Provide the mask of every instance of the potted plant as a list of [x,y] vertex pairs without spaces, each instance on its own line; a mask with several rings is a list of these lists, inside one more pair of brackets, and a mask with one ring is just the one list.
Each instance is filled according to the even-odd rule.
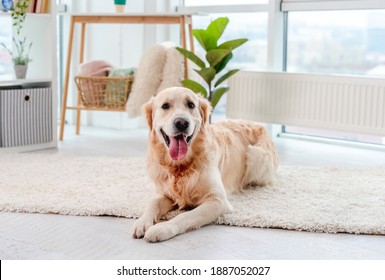
[[123,13],[125,9],[126,1],[127,0],[114,0],[115,7],[115,11],[119,13]]
[[16,29],[18,35],[20,34],[20,30],[22,29],[24,21],[26,17],[26,13],[29,6],[30,2],[29,0],[18,0],[17,2],[16,0],[13,9],[12,7],[11,14],[13,25]]
[[224,32],[229,21],[229,19],[225,17],[220,17],[210,23],[207,29],[194,29],[192,34],[206,52],[206,62],[190,51],[179,47],[176,48],[180,53],[197,65],[201,69],[194,69],[205,82],[206,84],[206,88],[194,80],[186,79],[181,81],[182,85],[203,96],[208,99],[214,109],[223,95],[230,89],[226,86],[219,86],[227,79],[239,71],[239,69],[228,70],[224,75],[218,77],[220,72],[225,69],[226,66],[233,56],[232,51],[249,40],[245,38],[235,39],[218,44],[218,41]]
[[4,43],[0,43],[1,46],[7,50],[12,57],[12,61],[14,65],[15,75],[17,79],[25,79],[27,70],[28,68],[28,63],[32,61],[29,56],[30,51],[32,46],[32,42],[30,43],[28,47],[26,47],[27,45],[26,37],[25,36],[23,40],[16,40],[13,36],[13,42],[15,47],[13,52],[10,48],[8,48]]

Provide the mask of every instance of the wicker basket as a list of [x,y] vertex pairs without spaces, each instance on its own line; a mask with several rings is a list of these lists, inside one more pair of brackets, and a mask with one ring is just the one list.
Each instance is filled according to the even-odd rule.
[[75,80],[82,103],[85,107],[102,108],[120,109],[124,110],[131,88],[133,81],[133,76],[125,77],[94,77],[76,76]]

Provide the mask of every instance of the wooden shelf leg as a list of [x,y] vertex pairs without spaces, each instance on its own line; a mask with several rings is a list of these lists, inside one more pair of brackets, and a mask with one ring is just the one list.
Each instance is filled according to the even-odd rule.
[[188,27],[189,35],[190,47],[190,51],[194,53],[195,53],[193,33],[192,30],[192,18],[190,15],[188,18]]
[[[87,24],[83,23],[81,25],[81,36],[80,55],[80,59],[79,64],[82,64],[84,61],[84,55],[85,37],[86,25]],[[76,135],[79,135],[80,133],[80,128],[81,114],[81,110],[77,109],[76,112]],[[80,96],[78,93],[77,102],[78,107],[80,107],[82,102],[81,101]]]
[[59,135],[59,140],[61,141],[63,140],[64,132],[65,120],[67,105],[68,91],[69,79],[70,67],[72,52],[73,39],[74,31],[74,20],[71,16],[70,25],[70,27],[68,45],[66,64],[65,79],[64,78],[63,93],[62,102],[61,119]]
[[[186,31],[185,20],[185,16],[180,16],[180,30],[181,44],[182,48],[186,49],[187,44],[186,39]],[[185,79],[188,79],[188,70],[187,59],[188,58],[184,57],[184,63],[185,69],[184,73]]]

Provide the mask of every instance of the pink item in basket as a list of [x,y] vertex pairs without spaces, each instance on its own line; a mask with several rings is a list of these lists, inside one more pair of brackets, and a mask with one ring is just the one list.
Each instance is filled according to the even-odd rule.
[[103,60],[95,60],[85,63],[81,64],[79,67],[79,76],[108,76],[112,69],[112,65],[108,62]]
[[[104,107],[104,97],[99,95],[102,91],[102,94],[105,90],[106,84],[95,83],[91,80],[80,80],[80,87],[81,89],[79,93],[80,94],[83,105],[87,107]],[[95,60],[85,63],[81,64],[79,67],[79,71],[78,76],[89,77],[107,77],[112,70],[112,66],[109,62],[101,60]]]

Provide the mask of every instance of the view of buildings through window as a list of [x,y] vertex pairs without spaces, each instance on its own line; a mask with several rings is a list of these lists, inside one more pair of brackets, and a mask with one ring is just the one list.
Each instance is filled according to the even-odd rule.
[[305,72],[337,74],[345,74],[379,76],[385,76],[385,10],[358,10],[354,11],[328,11],[306,12],[289,12],[288,27],[288,39],[287,72]]

